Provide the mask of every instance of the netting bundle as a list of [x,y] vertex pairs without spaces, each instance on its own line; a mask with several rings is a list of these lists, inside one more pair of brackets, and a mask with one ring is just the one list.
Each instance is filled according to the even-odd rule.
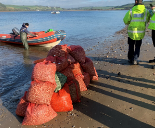
[[60,92],[55,93],[54,91],[54,94],[52,96],[51,103],[51,107],[52,107],[54,111],[59,112],[65,112],[72,111],[73,109],[72,101],[71,99],[69,87],[66,83],[63,88],[60,90],[58,91]]
[[45,123],[51,120],[57,116],[57,113],[52,109],[51,105],[44,105],[46,104],[41,105],[32,103],[29,103],[29,104],[26,111],[24,119],[22,123],[22,125],[40,125]]
[[89,73],[84,72],[83,77],[84,75],[84,79],[83,80],[87,88],[89,86],[90,82],[90,77]]
[[94,66],[95,74],[94,76],[90,76],[90,79],[93,80],[98,80],[98,75],[96,70]]
[[26,110],[29,103],[26,99],[26,97],[27,91],[25,91],[24,95],[20,100],[20,101],[17,106],[16,110],[16,114],[19,116],[23,116],[24,118]]
[[31,84],[31,85],[26,96],[26,100],[32,103],[41,104],[48,104],[49,106],[51,99],[52,94],[53,96],[54,91],[56,88],[56,84],[53,84],[49,82],[36,81],[32,81]]
[[61,72],[61,73],[70,78],[75,78],[76,74],[77,75],[83,74],[83,71],[79,63],[77,62],[75,63],[70,65],[65,69],[62,71]]
[[81,66],[84,72],[89,73],[89,74],[91,78],[91,80],[98,80],[98,76],[96,70],[92,61],[90,58],[86,57],[85,59],[85,63],[81,63]]
[[82,75],[78,75],[75,77],[75,81],[76,79],[78,83],[80,88],[80,91],[87,91],[87,88],[83,80],[84,78],[84,76]]
[[84,72],[89,73],[90,76],[95,76],[94,64],[93,63],[91,59],[87,57],[85,59],[85,63],[81,63],[81,66]]
[[77,81],[78,80],[73,79],[71,81],[70,79],[68,83],[67,81],[68,87],[69,85],[70,95],[73,103],[74,102],[80,102],[81,94],[79,84]]
[[16,114],[20,116],[25,116],[22,125],[40,125],[49,121],[58,115],[56,112],[67,112],[73,110],[73,103],[80,102],[81,96],[81,91],[86,91],[89,84],[90,84],[90,80],[98,80],[98,76],[95,68],[91,60],[85,56],[85,51],[81,46],[77,45],[72,45],[68,47],[67,45],[57,45],[51,49],[48,54],[46,58],[41,59],[34,61],[35,65],[32,73],[32,81],[29,89],[21,99],[18,105],[16,110]]
[[45,61],[43,62],[37,63],[34,67],[32,74],[32,81],[36,80],[43,81],[48,81],[54,84],[55,84],[55,80],[56,66],[54,63],[46,62]]
[[57,45],[50,50],[47,56],[47,57],[50,56],[64,57],[66,58],[68,53],[68,48],[66,44],[64,45]]
[[67,60],[69,64],[72,64],[76,62],[74,58],[69,54],[67,56]]
[[66,68],[69,64],[67,58],[65,57],[61,57],[53,56],[55,57],[51,56],[48,56],[46,59],[46,61],[49,61],[55,64],[56,66],[56,71],[59,72]]
[[85,61],[85,56],[86,58],[85,53],[85,52],[83,48],[81,46],[77,45],[72,45],[68,47],[70,50],[69,54],[77,61],[80,63],[84,63]]

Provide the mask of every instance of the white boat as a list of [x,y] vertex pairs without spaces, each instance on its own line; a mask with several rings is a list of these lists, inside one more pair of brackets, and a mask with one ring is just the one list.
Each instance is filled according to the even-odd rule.
[[56,7],[54,7],[54,9],[55,11],[50,12],[53,14],[59,14],[61,12],[57,11],[56,12]]
[[54,11],[50,13],[54,14],[59,14],[61,12],[57,11]]

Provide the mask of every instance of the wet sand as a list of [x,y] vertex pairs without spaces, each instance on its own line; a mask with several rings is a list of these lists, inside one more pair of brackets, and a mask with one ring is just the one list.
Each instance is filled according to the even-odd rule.
[[118,32],[114,35],[105,39],[103,42],[98,42],[98,44],[91,48],[86,50],[86,55],[93,60],[95,66],[99,76],[99,81],[92,81],[89,86],[88,91],[82,92],[81,102],[74,104],[74,110],[70,112],[64,112],[58,113],[58,116],[52,120],[42,125],[38,126],[22,126],[21,124],[23,119],[15,114],[15,110],[17,103],[20,101],[18,100],[14,103],[12,108],[10,112],[9,105],[13,105],[11,101],[7,104],[7,106],[2,103],[5,101],[0,101],[0,127],[3,128],[40,128],[46,127],[53,128],[154,128],[155,126],[155,69],[152,69],[152,67],[155,63],[148,63],[148,60],[153,59],[155,53],[151,38],[151,31],[146,29],[146,34],[141,48],[140,61],[140,65],[129,65],[127,58],[128,47],[127,40],[127,32],[125,27],[124,29]]

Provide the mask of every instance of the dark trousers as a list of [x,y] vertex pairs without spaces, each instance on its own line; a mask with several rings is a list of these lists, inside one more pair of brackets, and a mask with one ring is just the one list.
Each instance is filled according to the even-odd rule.
[[154,47],[155,47],[155,30],[152,30],[152,39]]
[[140,49],[142,42],[142,40],[132,40],[132,39],[128,37],[129,50],[128,51],[128,59],[132,61],[135,60],[137,60],[140,54]]

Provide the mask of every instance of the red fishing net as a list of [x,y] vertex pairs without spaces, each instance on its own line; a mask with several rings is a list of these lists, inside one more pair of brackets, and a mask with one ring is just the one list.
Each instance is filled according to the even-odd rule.
[[94,66],[95,74],[94,76],[90,76],[90,79],[93,80],[98,80],[98,75],[95,68]]
[[35,80],[44,81],[48,81],[54,84],[55,84],[55,78],[56,68],[56,64],[48,62],[44,62],[46,61],[38,63],[34,66],[34,68],[32,74],[32,81]]
[[71,64],[75,63],[75,59],[69,54],[68,53],[67,60],[69,64]]
[[54,111],[59,112],[63,112],[72,111],[73,109],[72,101],[71,99],[69,87],[66,83],[63,88],[60,90],[58,91],[60,92],[55,93],[55,91],[52,97],[51,103],[51,107],[52,107]]
[[79,84],[77,81],[78,80],[73,79],[71,81],[70,79],[68,83],[67,81],[67,83],[69,87],[71,98],[73,103],[74,102],[80,102],[81,94]]
[[84,72],[89,73],[90,76],[95,76],[96,74],[95,75],[94,65],[91,59],[87,57],[85,59],[85,63],[81,63],[81,66]]
[[27,90],[24,95],[20,100],[19,104],[17,106],[16,110],[16,114],[19,116],[23,116],[24,118],[26,110],[29,103],[30,102],[26,101],[26,98]]
[[63,74],[68,77],[75,78],[76,75],[80,75],[83,74],[83,71],[79,63],[77,62],[75,63],[70,65],[65,69],[62,71],[60,72]]
[[81,66],[84,72],[89,73],[91,80],[98,80],[98,75],[95,68],[93,63],[91,59],[87,57],[85,59],[85,63],[81,63]]
[[82,75],[78,75],[75,77],[75,81],[76,79],[78,83],[80,88],[80,91],[87,91],[87,88],[83,80],[84,78],[84,76]]
[[60,57],[54,56],[56,57],[50,56],[49,55],[46,59],[46,61],[49,61],[56,64],[56,71],[59,72],[66,68],[69,64],[67,58],[65,57]]
[[64,57],[67,57],[68,51],[67,45],[66,44],[64,45],[57,45],[50,50],[47,56],[47,57],[50,56]]
[[84,72],[83,76],[84,74],[84,79],[83,80],[87,88],[89,86],[90,82],[90,77],[89,73]]
[[29,104],[26,111],[24,119],[22,123],[22,125],[40,125],[45,123],[51,120],[58,115],[57,114],[52,108],[51,105],[42,105],[30,103]]
[[70,50],[69,54],[76,60],[80,63],[84,63],[85,61],[85,56],[86,58],[85,53],[85,52],[83,48],[81,46],[77,45],[72,45],[68,47]]
[[26,96],[26,100],[32,103],[43,104],[50,104],[51,98],[53,94],[56,87],[56,84],[53,84],[49,82],[36,81],[32,81],[31,84],[31,85]]

